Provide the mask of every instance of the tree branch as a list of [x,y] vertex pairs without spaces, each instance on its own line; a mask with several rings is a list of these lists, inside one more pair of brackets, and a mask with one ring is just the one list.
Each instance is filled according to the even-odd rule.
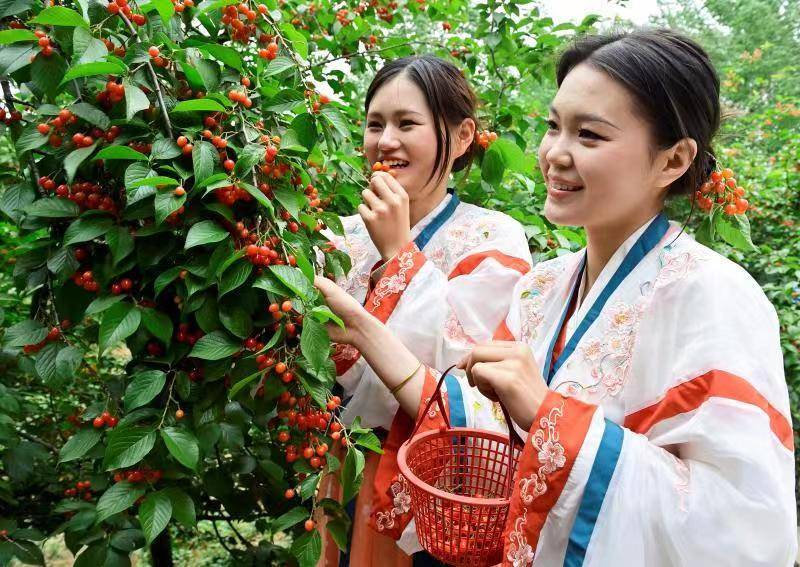
[[18,431],[19,436],[24,438],[28,440],[39,444],[45,447],[49,450],[55,455],[58,456],[59,452],[57,447],[50,443],[34,435],[25,432],[21,430]]
[[[173,132],[160,84],[158,80],[158,77],[149,59],[145,64],[149,71],[153,82],[158,102],[162,112],[164,122],[168,135],[171,140],[174,139]],[[133,36],[139,39],[138,33],[136,29],[130,21],[124,14],[120,12],[119,15],[125,23]]]

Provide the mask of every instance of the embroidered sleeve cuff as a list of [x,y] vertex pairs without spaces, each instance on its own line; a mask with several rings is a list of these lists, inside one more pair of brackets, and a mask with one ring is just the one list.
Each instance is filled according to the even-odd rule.
[[417,247],[414,242],[410,242],[391,259],[377,270],[382,270],[382,274],[370,291],[365,302],[365,308],[378,319],[385,323],[398,304],[402,295],[407,288],[413,278],[427,261],[425,256]]
[[520,564],[527,564],[522,560],[530,555],[531,559],[538,542],[540,532],[550,511],[555,505],[564,489],[574,464],[590,426],[597,407],[576,400],[551,391],[541,405],[532,426],[520,458],[505,534],[505,557],[517,565],[512,558],[520,560]]

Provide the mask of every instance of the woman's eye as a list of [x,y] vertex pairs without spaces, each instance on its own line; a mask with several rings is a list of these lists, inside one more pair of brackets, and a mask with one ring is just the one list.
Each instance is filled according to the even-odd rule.
[[400,127],[403,128],[403,127],[407,127],[415,125],[415,122],[414,122],[410,120],[402,120],[400,123]]
[[603,138],[597,134],[590,130],[584,129],[580,129],[579,132],[579,137],[590,138],[588,139],[598,140],[602,140]]
[[370,129],[378,129],[382,127],[380,123],[374,122],[370,122],[367,124],[367,128]]
[[546,123],[549,130],[557,130],[558,128],[558,126],[555,121],[551,120],[547,120]]

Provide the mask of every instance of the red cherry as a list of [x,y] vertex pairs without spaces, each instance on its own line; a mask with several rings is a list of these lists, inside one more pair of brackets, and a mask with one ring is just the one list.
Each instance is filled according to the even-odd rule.
[[94,418],[93,423],[94,428],[98,428],[97,429],[101,428],[105,425],[105,421],[102,417],[98,416],[99,417]]
[[315,521],[311,519],[305,520],[304,527],[307,532],[313,531],[315,529],[316,525]]

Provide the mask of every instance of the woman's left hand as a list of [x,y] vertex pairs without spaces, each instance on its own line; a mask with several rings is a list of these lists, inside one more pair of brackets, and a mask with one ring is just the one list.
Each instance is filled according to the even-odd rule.
[[358,211],[364,222],[373,242],[380,253],[383,260],[387,261],[393,257],[411,240],[410,233],[409,198],[403,186],[389,173],[377,172],[371,175],[369,187],[362,192],[364,203],[358,206]]
[[526,431],[530,428],[540,406],[549,390],[530,349],[524,342],[493,341],[478,345],[458,364],[459,368],[464,369],[471,386],[477,387],[482,394],[493,401],[499,401],[505,406],[513,420]]

